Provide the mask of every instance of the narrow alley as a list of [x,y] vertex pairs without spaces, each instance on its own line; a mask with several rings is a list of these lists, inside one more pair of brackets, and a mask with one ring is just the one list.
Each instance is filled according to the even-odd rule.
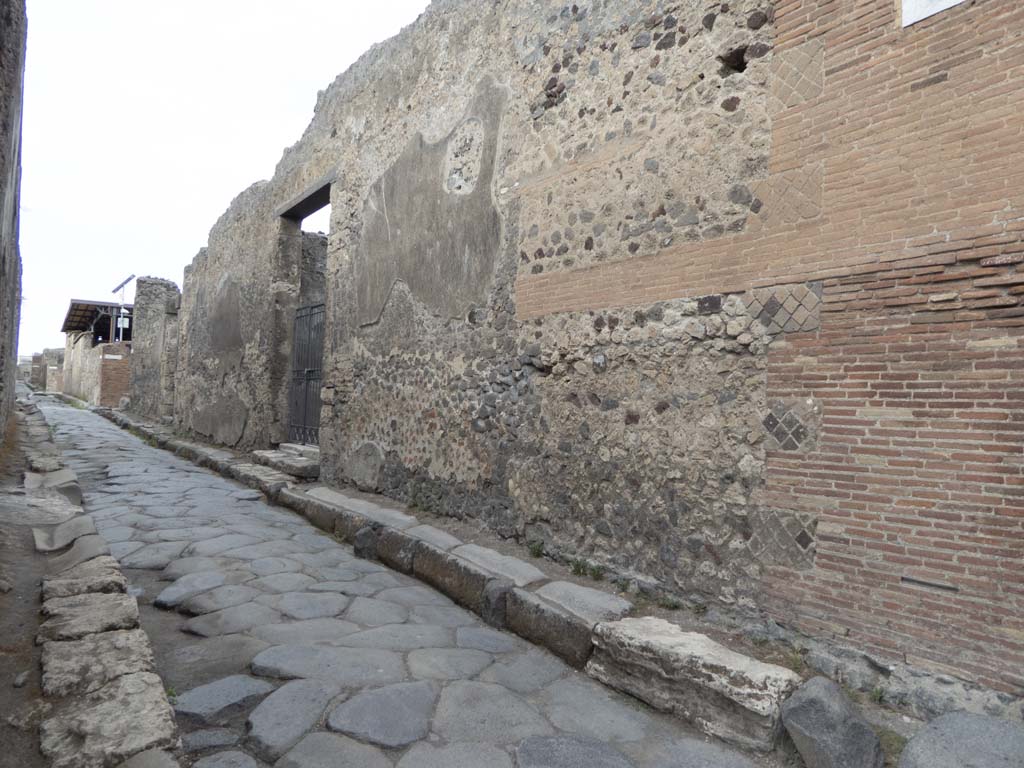
[[123,568],[140,606],[141,623],[153,643],[157,668],[175,708],[183,745],[178,759],[197,768],[307,768],[341,766],[417,768],[471,766],[539,766],[754,768],[750,759],[690,732],[684,724],[604,687],[515,636],[492,629],[438,592],[380,564],[356,558],[351,548],[321,533],[298,515],[266,503],[260,494],[147,444],[93,413],[41,397],[38,401],[67,463],[79,475],[85,509]]

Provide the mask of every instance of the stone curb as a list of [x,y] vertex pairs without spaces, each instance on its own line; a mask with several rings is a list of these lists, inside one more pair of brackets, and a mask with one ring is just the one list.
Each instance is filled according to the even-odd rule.
[[[95,408],[96,412],[126,430],[194,462],[263,492],[271,501],[295,511],[319,529],[353,546],[358,556],[377,559],[400,572],[411,575],[432,586],[498,629],[507,629],[544,648],[603,683],[640,698],[658,710],[674,713],[707,733],[743,748],[761,752],[773,750],[781,733],[780,706],[794,688],[791,671],[731,652],[702,635],[686,632],[660,619],[653,643],[633,642],[608,643],[607,638],[636,631],[638,619],[624,619],[633,607],[628,601],[601,591],[565,582],[552,582],[532,564],[476,545],[467,545],[438,529],[422,524],[412,516],[322,486],[281,480],[279,472],[251,462],[248,457],[174,438],[166,428],[155,428],[116,410]],[[754,690],[749,697],[733,691],[727,707],[722,705],[723,694],[710,685],[722,679],[721,657],[723,651],[743,667],[752,666],[773,683]],[[648,676],[659,677],[658,671],[685,664],[696,673],[648,681],[659,690],[656,696],[640,696]],[[701,688],[699,649],[707,649],[703,678],[711,683]],[[595,647],[601,647],[601,663],[592,663]],[[744,732],[753,723],[759,731],[753,739]]]
[[[40,750],[55,768],[103,768],[114,765],[144,765],[135,756],[163,749],[175,749],[179,744],[177,726],[163,684],[154,669],[152,647],[144,630],[140,627],[137,601],[127,593],[127,582],[116,559],[110,556],[106,543],[97,533],[91,517],[81,511],[81,490],[74,472],[63,468],[53,482],[47,483],[45,475],[31,483],[38,491],[57,490],[77,507],[79,512],[58,525],[32,528],[37,551],[47,557],[47,574],[41,583],[43,620],[35,642],[41,645],[42,690],[47,697],[61,697],[52,714],[40,723]],[[80,402],[58,394],[59,399],[79,406]],[[166,767],[178,765],[169,755]]]

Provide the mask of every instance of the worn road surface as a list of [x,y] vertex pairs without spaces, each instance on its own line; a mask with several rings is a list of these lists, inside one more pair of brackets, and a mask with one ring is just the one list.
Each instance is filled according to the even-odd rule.
[[356,559],[350,547],[327,537],[294,513],[266,503],[259,493],[150,446],[93,413],[45,399],[40,403],[68,465],[78,473],[86,508],[130,578],[183,734],[182,764],[206,768],[325,768],[337,766],[420,768],[570,768],[752,768],[755,763],[688,730],[685,725],[606,688],[511,634],[495,631],[433,589],[377,563]]

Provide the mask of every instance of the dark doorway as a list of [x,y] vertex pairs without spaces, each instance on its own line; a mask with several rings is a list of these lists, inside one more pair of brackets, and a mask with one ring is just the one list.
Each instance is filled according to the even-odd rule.
[[289,424],[289,441],[294,443],[319,445],[320,397],[325,319],[325,304],[318,304],[297,309],[295,318]]

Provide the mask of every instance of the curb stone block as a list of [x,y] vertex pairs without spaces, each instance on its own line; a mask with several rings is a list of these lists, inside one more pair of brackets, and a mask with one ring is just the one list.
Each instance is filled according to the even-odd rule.
[[43,580],[42,593],[44,602],[52,598],[67,597],[88,593],[102,593],[126,592],[127,582],[120,569],[116,560],[109,556],[100,556],[65,571],[57,576],[48,577]]
[[799,675],[785,668],[764,663],[730,650],[699,633],[688,632],[662,619],[645,617],[598,624],[593,633],[594,651],[586,667],[587,672],[597,680],[646,702],[657,709],[675,714],[691,722],[706,733],[743,748],[767,753],[773,749],[781,732],[781,703],[801,682]]
[[503,579],[494,578],[488,581],[484,589],[483,604],[480,614],[481,618],[488,624],[499,629],[505,629],[507,625],[507,616],[508,596],[514,587],[513,582]]
[[405,533],[411,536],[446,552],[462,545],[462,541],[442,530],[426,524],[422,524],[406,530]]
[[515,588],[509,593],[507,603],[507,623],[509,628],[518,635],[545,647],[574,667],[582,669],[591,655],[593,625],[523,589]]
[[415,554],[421,541],[405,532],[385,527],[379,534],[376,544],[376,554],[378,559],[386,565],[404,574],[412,574]]
[[548,579],[546,575],[534,566],[516,558],[502,554],[494,550],[472,544],[465,544],[452,550],[452,554],[479,567],[488,571],[494,575],[510,580],[518,587],[524,587],[530,584]]
[[86,535],[77,539],[68,551],[53,558],[48,564],[49,572],[53,574],[58,574],[82,564],[97,557],[109,555],[110,549],[106,541],[100,535]]
[[484,592],[489,581],[493,578],[493,574],[467,561],[442,551],[431,545],[421,542],[417,550],[413,563],[413,575],[439,590],[460,604],[476,613],[480,614],[484,605]]
[[32,529],[35,547],[37,551],[46,553],[53,552],[63,549],[79,538],[86,535],[96,535],[97,533],[92,516],[87,515],[80,515],[50,528],[37,527]]
[[362,559],[373,560],[377,559],[377,549],[379,537],[378,531],[373,525],[367,525],[357,531],[354,537],[353,546],[355,556]]
[[869,724],[853,706],[836,683],[824,677],[815,677],[803,684],[781,707],[783,724],[808,768],[883,768],[884,757],[879,740]]

